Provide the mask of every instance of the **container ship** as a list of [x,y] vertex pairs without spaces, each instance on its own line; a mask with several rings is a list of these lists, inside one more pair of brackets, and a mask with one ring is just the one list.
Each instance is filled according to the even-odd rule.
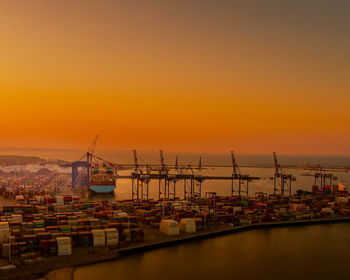
[[110,167],[95,167],[97,166],[90,168],[89,185],[89,190],[95,193],[101,193],[105,194],[110,193],[114,191],[116,187],[116,181],[113,169]]
[[[116,173],[118,168],[120,168],[120,165],[111,163],[90,153],[88,153],[78,161],[72,162],[72,188],[79,187],[87,187],[90,192],[97,193],[105,194],[112,193],[116,188]],[[82,159],[85,158],[85,160]]]

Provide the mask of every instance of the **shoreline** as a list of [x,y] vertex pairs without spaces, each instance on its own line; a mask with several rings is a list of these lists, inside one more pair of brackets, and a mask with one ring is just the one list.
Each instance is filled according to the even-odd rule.
[[285,221],[265,223],[259,223],[243,225],[239,226],[220,229],[203,232],[200,232],[185,236],[178,237],[174,239],[166,241],[158,242],[151,244],[140,244],[140,246],[129,248],[119,249],[119,254],[124,255],[152,250],[188,242],[198,240],[213,238],[238,232],[242,232],[257,229],[261,229],[281,227],[296,226],[302,226],[323,224],[332,223],[350,222],[350,217],[340,217],[342,218],[318,219],[311,220],[289,221]]
[[70,256],[60,257],[57,256],[53,257],[45,258],[39,263],[23,265],[7,271],[0,271],[0,279],[34,279],[43,278],[51,280],[66,279],[73,279],[75,268],[107,261],[112,261],[128,255],[157,249],[182,244],[188,242],[221,236],[239,232],[257,229],[263,229],[280,227],[301,226],[306,226],[324,224],[350,222],[350,217],[342,217],[338,218],[306,220],[285,221],[265,223],[248,224],[234,227],[226,225],[219,226],[219,229],[210,230],[203,232],[199,232],[191,234],[183,234],[179,236],[170,236],[162,235],[158,230],[152,229],[157,235],[161,236],[161,241],[156,241],[152,240],[122,248],[111,249],[107,247],[97,247],[83,248],[81,249],[88,250],[88,254],[74,254],[75,252]]

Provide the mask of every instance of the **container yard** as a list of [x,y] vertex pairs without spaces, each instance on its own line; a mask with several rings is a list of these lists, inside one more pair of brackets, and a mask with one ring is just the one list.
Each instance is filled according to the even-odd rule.
[[197,238],[201,238],[234,231],[269,226],[344,221],[350,220],[350,205],[348,192],[344,190],[335,190],[335,192],[300,192],[291,196],[257,194],[253,197],[242,197],[234,196],[222,197],[212,193],[205,198],[193,200],[184,200],[112,201],[83,201],[72,195],[52,195],[36,196],[30,199],[28,204],[23,204],[21,199],[10,205],[1,206],[0,238],[1,246],[1,266],[0,275],[12,278],[24,278],[40,276],[55,268],[87,264],[116,258],[123,253],[154,248]]

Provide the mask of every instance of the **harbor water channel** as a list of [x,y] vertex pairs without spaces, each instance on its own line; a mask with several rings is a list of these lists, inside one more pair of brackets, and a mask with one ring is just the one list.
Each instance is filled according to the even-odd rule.
[[266,229],[256,229],[203,240],[186,243],[179,245],[128,255],[114,261],[76,268],[73,273],[73,278],[77,280],[100,279],[116,279],[120,280],[147,279],[248,279],[348,279],[350,275],[349,255],[350,235],[350,223],[341,223],[337,224],[331,224],[289,227]]

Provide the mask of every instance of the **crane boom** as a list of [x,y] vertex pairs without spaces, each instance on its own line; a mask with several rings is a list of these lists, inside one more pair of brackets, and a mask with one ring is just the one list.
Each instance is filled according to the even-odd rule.
[[98,140],[99,136],[98,134],[97,134],[92,144],[91,153],[92,157],[94,155],[96,144]]
[[292,193],[292,181],[294,181],[297,179],[291,174],[286,174],[281,166],[278,161],[277,158],[276,152],[273,152],[274,163],[275,169],[275,173],[273,178],[274,182],[274,192],[275,196],[277,192],[279,189],[283,197],[286,191],[291,197]]
[[99,136],[98,133],[95,137],[95,138],[90,148],[90,151],[87,152],[87,157],[89,164],[90,167],[92,164],[94,154],[96,146],[96,144]]
[[274,164],[276,172],[277,174],[278,172],[279,171],[281,166],[280,165],[278,162],[276,152],[273,152]]
[[235,158],[234,151],[231,151],[231,157],[233,170],[233,174],[240,174],[240,170]]
[[135,150],[133,150],[134,159],[135,171],[136,173],[138,171],[139,167],[137,155],[137,151]]

